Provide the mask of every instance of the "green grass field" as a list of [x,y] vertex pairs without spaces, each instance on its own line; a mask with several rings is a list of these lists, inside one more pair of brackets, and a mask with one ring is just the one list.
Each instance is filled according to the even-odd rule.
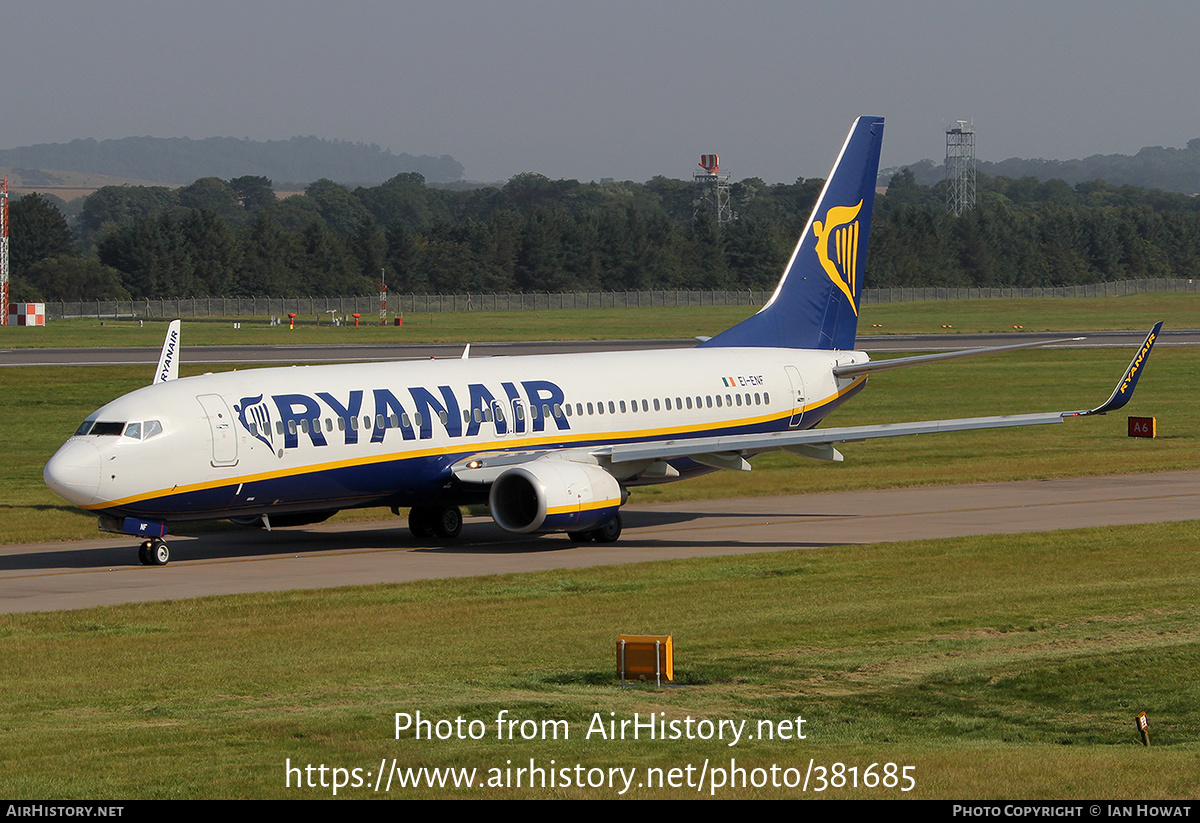
[[[377,771],[382,761],[409,767],[501,769],[529,764],[635,769],[643,782],[648,769],[718,768],[808,769],[808,765],[869,767],[910,766],[914,790],[864,786],[717,788],[718,797],[1003,798],[1195,798],[1200,761],[1200,621],[1197,522],[876,545],[325,591],[255,594],[0,618],[6,664],[0,674],[0,794],[26,798],[331,797],[333,788],[286,788],[285,762]],[[586,736],[595,719],[631,719],[634,713],[669,720],[745,721],[752,733],[762,721],[805,740],[607,740]],[[615,638],[621,632],[674,635],[676,684],[668,689],[619,688],[615,679]],[[394,785],[389,797],[616,797],[613,788],[401,789]],[[396,740],[395,712],[429,719],[481,721],[482,739],[416,740],[407,730]],[[495,718],[506,709],[510,719],[567,722],[566,739],[497,740]],[[634,788],[625,796],[672,798],[709,796],[704,788]],[[1149,713],[1153,747],[1142,748],[1134,724],[1138,711]],[[368,783],[340,790],[339,797],[378,797]]]
[[[679,339],[714,335],[754,313],[755,308],[735,307],[655,308],[490,312],[455,312],[407,315],[403,326],[330,326],[328,318],[300,317],[296,328],[269,325],[267,318],[239,318],[243,328],[233,329],[233,318],[184,320],[182,345],[484,342],[530,340],[624,339]],[[1018,325],[1026,331],[1085,331],[1105,329],[1147,330],[1160,319],[1168,330],[1200,326],[1200,293],[1157,293],[1124,297],[1081,299],[1062,298],[965,300],[866,305],[862,309],[859,334],[879,334],[1008,332]],[[161,346],[166,321],[71,319],[50,322],[45,328],[0,327],[0,347]]]
[[[515,780],[518,767],[637,770],[627,797],[1015,798],[1195,798],[1200,767],[1200,606],[1200,521],[1144,526],[861,546],[374,587],[229,596],[32,615],[0,615],[0,794],[25,798],[331,797],[332,787],[288,787],[285,763],[357,769],[365,785],[340,789],[338,797],[368,798],[379,766],[477,769],[476,779]],[[634,492],[642,501],[1177,469],[1200,467],[1200,358],[1187,348],[1156,349],[1128,413],[1157,416],[1160,436],[1148,441],[1124,437],[1125,414],[1025,430],[961,433],[846,445],[844,465],[764,454],[750,474],[729,472]],[[1026,352],[876,375],[867,389],[828,420],[830,425],[1091,407],[1106,398],[1133,351],[1105,349]],[[40,482],[41,465],[93,407],[147,382],[147,368],[0,369],[8,419],[19,426],[4,478],[5,540],[95,536],[95,520],[60,502]],[[636,713],[665,720],[745,721],[750,731],[804,717],[804,740],[605,740],[585,735],[595,719],[629,720]],[[673,634],[677,684],[661,691],[616,686],[614,641],[619,632]],[[615,797],[620,788],[510,788],[393,788],[390,797]],[[395,714],[418,712],[426,719],[481,721],[481,739],[414,740],[408,731],[396,738]],[[498,740],[495,722],[501,711],[516,720],[565,721],[568,739]],[[810,787],[712,788],[711,777],[738,765],[749,779],[810,777]],[[910,767],[915,789],[864,785],[870,764]],[[1149,714],[1153,747],[1141,747],[1133,721],[1139,710]],[[679,788],[635,785],[678,768]],[[708,783],[689,787],[707,763]],[[810,766],[826,768],[824,791]]]

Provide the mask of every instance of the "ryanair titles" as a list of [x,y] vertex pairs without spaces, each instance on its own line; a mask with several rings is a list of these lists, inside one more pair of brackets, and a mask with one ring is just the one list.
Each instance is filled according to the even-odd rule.
[[564,393],[558,385],[544,379],[500,383],[498,388],[475,382],[457,390],[446,384],[433,389],[417,386],[396,392],[389,388],[358,389],[340,393],[318,392],[314,395],[291,393],[242,397],[234,407],[241,425],[246,431],[273,449],[296,449],[304,437],[314,446],[323,447],[335,440],[347,445],[358,443],[361,439],[380,444],[392,429],[404,440],[427,440],[436,437],[462,438],[477,435],[485,425],[497,435],[544,432],[551,426],[556,430],[570,430],[569,421],[563,413]]

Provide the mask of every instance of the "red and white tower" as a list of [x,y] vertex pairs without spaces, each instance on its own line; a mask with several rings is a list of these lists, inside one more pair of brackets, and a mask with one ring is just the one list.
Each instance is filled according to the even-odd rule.
[[9,310],[9,232],[8,191],[8,179],[3,179],[0,189],[0,325],[7,325]]

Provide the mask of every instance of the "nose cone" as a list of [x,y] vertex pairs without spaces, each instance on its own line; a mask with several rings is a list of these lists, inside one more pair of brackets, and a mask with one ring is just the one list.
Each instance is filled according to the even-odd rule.
[[100,481],[101,459],[99,451],[95,444],[83,438],[73,438],[61,447],[45,466],[43,474],[44,480],[51,489],[66,500],[77,505],[83,506],[95,501]]

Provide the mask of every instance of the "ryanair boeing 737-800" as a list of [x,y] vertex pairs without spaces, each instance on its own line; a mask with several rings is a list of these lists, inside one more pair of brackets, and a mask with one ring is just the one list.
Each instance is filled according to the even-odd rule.
[[263,369],[177,378],[179,324],[172,322],[154,383],[94,411],[46,465],[44,479],[62,498],[100,515],[101,529],[143,536],[140,560],[157,566],[168,562],[167,524],[220,517],[267,527],[317,522],[346,507],[410,507],[409,525],[415,537],[455,537],[462,527],[460,505],[486,502],[497,525],[513,533],[566,532],[575,540],[617,541],[621,531],[620,509],[631,486],[670,481],[718,469],[749,470],[749,457],[778,448],[817,459],[841,460],[838,443],[909,434],[1043,424],[1118,409],[1128,401],[1160,326],[1154,327],[1107,403],[1092,410],[820,429],[821,418],[862,389],[872,371],[1042,344],[1038,343],[873,362],[854,345],[883,128],[882,118],[859,117],[848,137],[774,294],[756,315],[690,350],[654,351],[469,359]]

